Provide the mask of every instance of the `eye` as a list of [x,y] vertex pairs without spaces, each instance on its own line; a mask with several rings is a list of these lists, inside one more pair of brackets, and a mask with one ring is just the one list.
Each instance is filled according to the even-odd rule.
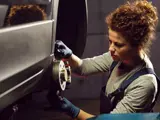
[[107,36],[106,34],[106,36],[108,40],[110,44],[111,42],[111,41],[108,34]]
[[116,46],[120,48],[124,46],[126,44],[116,43],[115,42],[115,46]]
[[113,43],[111,42],[113,41],[109,40],[109,44]]

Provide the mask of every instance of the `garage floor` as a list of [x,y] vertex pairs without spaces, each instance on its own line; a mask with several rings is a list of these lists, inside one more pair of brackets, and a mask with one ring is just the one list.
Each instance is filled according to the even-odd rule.
[[[39,93],[33,94],[32,100],[29,100],[25,103],[21,109],[17,114],[13,116],[14,119],[12,120],[71,120],[71,118],[65,114],[54,110],[49,110],[45,108],[48,108],[48,101],[46,99],[46,94],[45,92],[43,93]],[[99,100],[97,99],[91,99],[87,100],[72,100],[72,103],[79,107],[87,112],[91,113],[96,115],[99,114]],[[158,105],[156,105],[155,108],[155,112],[156,112],[160,111],[160,106]],[[160,104],[160,100],[159,103],[156,104]]]
[[[71,118],[64,113],[59,112],[54,110],[48,110],[48,106],[49,104],[47,100],[46,99],[46,94],[45,92],[43,93],[37,93],[32,95],[32,100],[28,100],[21,108],[21,109],[17,114],[13,116],[14,119],[12,120],[71,120]],[[99,100],[97,99],[93,99],[95,100],[72,100],[72,103],[79,107],[87,112],[94,114],[99,114]]]

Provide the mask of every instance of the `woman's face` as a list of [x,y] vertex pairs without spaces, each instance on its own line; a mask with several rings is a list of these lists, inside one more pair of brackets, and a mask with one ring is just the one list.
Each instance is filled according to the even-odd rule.
[[138,48],[132,47],[119,33],[114,31],[110,29],[109,30],[109,37],[108,35],[109,39],[108,37],[109,41],[109,50],[113,59],[113,60],[118,61],[127,61],[125,62],[129,61],[128,62],[133,60],[135,55],[136,57],[138,53]]

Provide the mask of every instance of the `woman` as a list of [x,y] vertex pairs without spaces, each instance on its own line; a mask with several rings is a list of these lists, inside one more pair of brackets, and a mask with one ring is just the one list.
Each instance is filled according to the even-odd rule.
[[[60,59],[64,58],[68,60],[71,66],[77,74],[84,75],[89,75],[98,73],[103,72],[110,71],[110,75],[106,87],[104,87],[101,93],[101,113],[125,113],[150,112],[152,108],[157,94],[158,88],[157,80],[155,75],[151,73],[139,74],[139,71],[143,70],[144,68],[148,70],[149,68],[153,73],[153,66],[149,58],[149,49],[153,40],[157,24],[158,23],[157,10],[151,3],[145,0],[138,0],[140,1],[129,2],[119,7],[111,13],[106,17],[106,22],[108,26],[109,52],[105,53],[102,55],[91,58],[81,59],[74,55],[71,50],[60,41],[56,41],[55,48],[55,56]],[[86,119],[94,116],[83,111],[71,104],[65,97],[64,100],[60,102],[59,107],[63,110],[68,112],[73,118],[82,119]],[[123,83],[136,74],[138,72],[138,76],[132,80],[125,88],[122,95],[118,93],[118,96],[111,95],[114,91],[121,87]]]

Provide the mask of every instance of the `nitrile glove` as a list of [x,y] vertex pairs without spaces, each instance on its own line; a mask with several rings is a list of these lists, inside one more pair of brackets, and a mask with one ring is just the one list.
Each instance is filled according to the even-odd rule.
[[61,40],[56,40],[55,43],[55,47],[54,54],[56,59],[64,59],[62,58],[67,59],[72,55],[72,50],[65,45]]
[[80,108],[79,108],[75,106],[68,100],[64,97],[60,96],[58,92],[57,93],[53,92],[50,91],[47,96],[47,98],[49,102],[52,106],[53,108],[66,113],[73,118],[76,118],[78,115],[80,111]]
[[64,112],[65,112],[70,116],[73,118],[76,118],[78,115],[80,111],[80,108],[79,108],[74,105],[68,100],[64,97],[59,101],[58,105],[59,103],[59,109]]

